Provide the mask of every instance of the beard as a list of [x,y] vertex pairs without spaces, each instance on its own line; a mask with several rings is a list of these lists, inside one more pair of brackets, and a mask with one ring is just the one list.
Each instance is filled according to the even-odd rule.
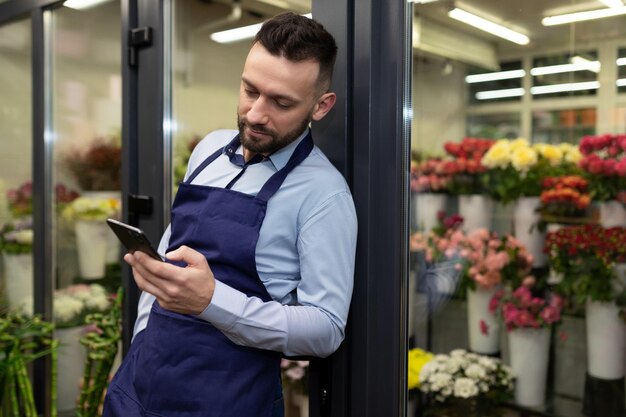
[[[296,127],[283,135],[273,130],[268,129],[261,125],[249,125],[246,120],[237,114],[237,123],[240,136],[240,141],[243,147],[250,151],[258,154],[269,155],[278,150],[288,145],[297,139],[304,131],[308,126],[311,120],[310,115],[299,123]],[[257,138],[246,135],[245,130],[245,126],[257,132],[269,135],[269,137],[265,137],[261,140]]]

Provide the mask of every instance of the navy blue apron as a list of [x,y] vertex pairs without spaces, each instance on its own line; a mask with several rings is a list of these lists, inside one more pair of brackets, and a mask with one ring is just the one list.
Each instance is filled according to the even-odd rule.
[[[137,334],[129,352],[111,383],[106,397],[103,417],[163,416],[168,417],[271,417],[280,370],[280,352],[236,345],[210,323],[192,316],[175,313],[164,309],[155,301],[145,330]],[[297,147],[286,166],[271,176],[255,197],[229,188],[221,188],[191,184],[192,180],[208,165],[222,153],[222,148],[206,159],[179,188],[172,209],[170,251],[186,245],[204,254],[216,278],[222,282],[248,295],[269,302],[271,298],[256,271],[255,251],[261,225],[264,219],[268,201],[279,188],[290,171],[306,158],[314,147],[310,132]],[[229,157],[242,157],[234,153],[240,143],[238,135],[225,149]]]

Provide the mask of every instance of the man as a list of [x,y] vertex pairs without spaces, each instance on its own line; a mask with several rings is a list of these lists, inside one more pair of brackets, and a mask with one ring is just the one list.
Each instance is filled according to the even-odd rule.
[[324,118],[336,101],[335,93],[329,91],[336,50],[335,40],[320,24],[293,13],[284,13],[265,22],[255,39],[245,63],[241,80],[237,119],[239,132],[223,130],[211,133],[193,150],[185,180],[180,186],[172,208],[172,221],[161,241],[159,251],[166,254],[167,262],[159,262],[140,252],[125,255],[142,294],[132,347],[108,389],[104,416],[199,416],[266,417],[282,415],[282,393],[279,382],[281,354],[325,357],[335,351],[343,339],[352,290],[357,223],[353,202],[345,181],[313,142],[308,123]]

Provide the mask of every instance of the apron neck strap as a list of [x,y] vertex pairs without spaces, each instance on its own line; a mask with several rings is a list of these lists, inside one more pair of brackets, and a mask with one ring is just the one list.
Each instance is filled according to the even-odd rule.
[[256,199],[267,202],[281,186],[288,174],[305,159],[308,157],[314,146],[311,132],[309,131],[306,136],[298,145],[294,151],[286,165],[280,170],[271,176],[269,180],[264,185],[257,195]]
[[240,143],[239,134],[237,134],[231,141],[231,142],[222,148],[217,149],[213,154],[208,157],[198,166],[184,183],[189,184],[196,178],[199,173],[203,170],[223,153],[226,152],[230,158],[230,154],[234,154]]

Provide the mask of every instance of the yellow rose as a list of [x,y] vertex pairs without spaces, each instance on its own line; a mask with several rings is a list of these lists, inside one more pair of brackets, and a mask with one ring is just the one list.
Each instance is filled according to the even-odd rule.
[[551,165],[557,165],[561,163],[563,157],[563,153],[561,149],[557,146],[545,144],[542,149],[541,154],[544,158],[548,159]]
[[488,168],[505,167],[510,163],[510,154],[511,152],[509,142],[506,140],[498,140],[485,154],[482,159],[481,163]]
[[536,164],[538,159],[538,155],[536,151],[530,147],[520,147],[514,151],[511,160],[513,166],[517,171],[527,172],[529,168],[530,168]]
[[565,154],[565,161],[573,163],[577,165],[582,158],[583,157],[578,147],[572,147],[570,151]]
[[513,151],[520,148],[528,148],[529,144],[527,140],[523,138],[519,138],[515,139],[510,142],[510,147]]

